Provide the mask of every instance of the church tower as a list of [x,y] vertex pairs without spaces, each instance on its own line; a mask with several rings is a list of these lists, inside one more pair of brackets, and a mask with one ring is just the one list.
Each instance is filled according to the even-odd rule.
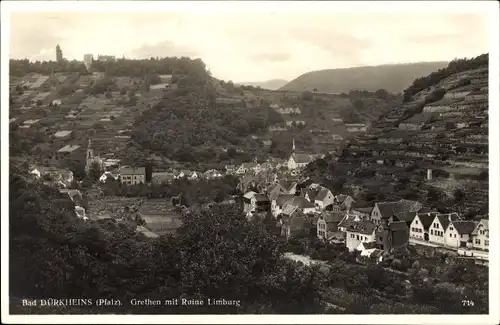
[[88,174],[90,170],[90,168],[94,160],[94,157],[93,150],[91,147],[91,140],[89,137],[88,142],[88,144],[86,152],[86,163],[85,168],[86,174]]
[[295,155],[296,148],[295,145],[295,141],[293,137],[292,144],[292,155]]
[[58,63],[62,62],[63,58],[63,54],[59,44],[56,47],[56,60]]

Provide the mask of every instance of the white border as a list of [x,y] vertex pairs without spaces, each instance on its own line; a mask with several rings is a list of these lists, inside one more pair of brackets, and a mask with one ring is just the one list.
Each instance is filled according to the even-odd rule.
[[[499,320],[499,296],[498,248],[500,243],[498,233],[499,226],[498,215],[500,202],[498,198],[499,170],[499,112],[499,47],[499,8],[496,1],[432,1],[398,2],[394,1],[318,2],[292,2],[222,1],[218,2],[200,1],[138,2],[128,1],[1,1],[1,39],[3,40],[1,50],[2,59],[1,64],[1,110],[2,190],[1,246],[2,254],[2,263],[1,268],[2,282],[1,291],[2,323],[120,323],[124,324],[139,323],[205,323],[210,322],[223,324],[236,323],[242,324],[257,323],[275,324],[282,323],[325,324],[330,323],[357,324],[361,323],[374,324],[435,324],[439,323],[454,324],[497,324]],[[34,315],[27,316],[8,315],[9,306],[8,301],[8,174],[9,167],[8,152],[9,125],[8,120],[8,88],[9,18],[8,13],[15,11],[31,11],[35,12],[66,11],[142,11],[225,12],[243,11],[260,12],[284,11],[291,12],[361,11],[380,12],[438,12],[487,13],[490,21],[489,38],[489,56],[490,60],[489,75],[489,120],[494,122],[489,128],[490,193],[489,208],[491,217],[489,226],[497,231],[491,231],[490,246],[490,314],[485,316],[465,315],[393,315],[389,317],[382,315],[357,316],[353,315],[123,315]]]

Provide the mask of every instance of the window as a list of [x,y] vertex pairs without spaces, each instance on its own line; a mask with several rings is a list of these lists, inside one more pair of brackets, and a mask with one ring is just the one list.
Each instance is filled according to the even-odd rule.
[[356,235],[356,239],[359,240],[359,235]]
[[485,240],[485,244],[484,242],[485,246],[489,246],[489,240]]
[[454,227],[450,226],[450,230],[453,230],[453,228]]
[[415,220],[415,224],[418,224],[418,220]]
[[434,231],[431,229],[430,231],[431,235],[434,235]]
[[450,233],[449,235],[451,239],[452,235],[452,234]]
[[456,238],[456,234],[454,234],[454,238]]
[[481,244],[481,240],[480,239],[476,239],[475,242],[475,244],[480,245]]

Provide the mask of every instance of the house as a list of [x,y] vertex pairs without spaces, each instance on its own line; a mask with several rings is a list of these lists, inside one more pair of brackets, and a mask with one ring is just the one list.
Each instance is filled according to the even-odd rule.
[[373,209],[373,207],[352,207],[352,205],[350,211],[349,209],[349,214],[356,215],[357,215],[363,218],[364,219],[369,219],[372,211]]
[[64,195],[67,195],[71,201],[78,205],[79,205],[82,203],[83,199],[82,193],[78,190],[74,189],[60,189],[59,192]]
[[77,152],[81,148],[80,145],[66,145],[57,151],[56,156],[59,159],[61,159],[69,156]]
[[271,211],[273,216],[276,217],[282,213],[284,208],[286,204],[287,203],[294,198],[294,195],[290,194],[281,194],[274,200],[272,200],[271,205]]
[[260,191],[265,191],[270,185],[275,184],[276,184],[278,180],[277,176],[278,175],[270,170],[265,170],[263,169],[257,172],[256,172],[254,176],[251,177],[254,179],[256,188]]
[[376,229],[376,225],[370,221],[364,221],[360,220],[351,223],[346,226],[346,246],[349,251],[353,251],[357,249],[360,243],[364,242],[367,243],[372,242],[376,240],[376,235],[375,233]]
[[472,232],[475,230],[478,223],[473,221],[459,220],[451,221],[445,231],[444,238],[445,245],[449,247],[456,248],[466,247],[468,242],[471,237]]
[[409,227],[413,221],[416,212],[420,211],[424,207],[420,202],[416,201],[401,199],[396,205],[393,210],[393,221],[405,221]]
[[449,224],[453,221],[461,220],[457,213],[451,213],[449,214],[440,214],[436,215],[434,219],[430,228],[429,241],[433,243],[436,243],[441,245],[445,245],[445,232]]
[[252,207],[250,211],[262,212],[266,212],[270,210],[271,206],[271,203],[267,195],[263,194],[255,194],[251,199],[251,207]]
[[193,172],[189,170],[183,170],[179,171],[176,175],[176,179],[187,178],[189,178],[192,174]]
[[104,183],[109,179],[117,180],[120,178],[120,174],[116,173],[117,172],[106,171],[100,176],[99,181],[103,183]]
[[62,104],[62,100],[58,99],[53,100],[51,103],[53,106],[58,106]]
[[154,184],[160,184],[172,182],[175,178],[175,173],[173,172],[153,172],[152,175],[151,182]]
[[191,173],[187,175],[187,178],[191,180],[198,180],[199,178],[198,173],[195,171],[191,172]]
[[410,226],[410,237],[415,239],[425,241],[429,241],[429,233],[430,227],[434,219],[439,213],[435,212],[428,212],[426,213],[416,213],[414,218]]
[[291,200],[287,201],[284,206],[283,213],[288,214],[290,213],[286,211],[292,211],[293,207],[299,210],[304,214],[315,213],[316,211],[314,204],[308,201],[304,198],[300,196],[294,196]]
[[134,185],[138,184],[145,183],[145,168],[143,167],[136,167],[124,166],[119,169],[119,170],[121,182],[124,184],[130,185]]
[[253,162],[249,162],[251,163],[242,163],[238,169],[236,170],[236,174],[241,175],[250,172],[256,173],[260,171],[260,164]]
[[73,182],[74,178],[72,171],[66,169],[62,169],[54,167],[38,166],[31,170],[30,174],[34,175],[38,178],[50,179],[52,181],[61,183],[65,186],[69,185]]
[[207,171],[203,174],[204,178],[208,179],[221,178],[223,176],[219,171],[215,169],[212,169]]
[[290,194],[295,195],[297,190],[297,182],[289,180],[283,180],[279,182],[279,185],[282,186],[285,190],[287,194]]
[[378,246],[376,242],[361,242],[356,249],[356,250],[360,252],[360,257],[363,258],[367,259],[372,261],[373,263],[378,264],[383,261],[383,255],[384,251],[380,249],[378,249]]
[[289,170],[292,170],[306,167],[313,160],[311,155],[307,154],[298,154],[292,153],[292,154],[289,159],[287,165]]
[[314,203],[316,207],[320,210],[324,210],[329,205],[334,203],[335,198],[332,192],[328,189],[324,187],[322,187],[319,191],[319,192],[314,199]]
[[226,174],[234,174],[236,171],[236,167],[232,165],[226,165],[225,168]]
[[301,188],[300,191],[300,195],[310,202],[313,203],[317,195],[319,194],[320,190],[319,188],[308,187],[306,188]]
[[349,195],[348,195],[341,194],[334,197],[334,202],[332,202],[342,210],[349,210],[354,202],[356,201]]
[[407,200],[403,200],[392,202],[377,202],[372,210],[370,218],[375,224],[380,225],[383,219],[387,219],[389,223],[396,221],[405,221],[409,225],[411,224],[414,218],[416,212],[422,208],[422,204],[416,201]]
[[388,219],[382,219],[381,224],[377,226],[376,237],[376,241],[379,246],[386,252],[390,252],[394,249],[396,249],[405,245],[409,242],[409,230],[406,221],[394,221],[389,224]]
[[489,249],[489,223],[488,219],[481,219],[471,234],[472,241],[471,242],[471,248],[479,250],[483,250],[488,251]]
[[249,191],[243,195],[244,210],[242,210],[246,213],[251,212],[253,208],[252,205],[252,200],[257,193],[253,191]]
[[280,195],[285,194],[288,192],[279,184],[274,184],[269,186],[265,190],[271,202],[271,203],[275,202]]
[[319,239],[329,240],[333,238],[339,232],[338,228],[338,224],[341,222],[344,217],[343,213],[333,212],[323,212],[319,217],[316,223],[317,229],[317,235]]

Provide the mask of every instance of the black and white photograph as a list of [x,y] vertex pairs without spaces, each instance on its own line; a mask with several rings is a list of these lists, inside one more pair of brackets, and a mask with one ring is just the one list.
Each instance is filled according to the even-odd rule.
[[491,1],[2,1],[1,138],[2,160],[2,323],[155,323],[442,324],[498,324],[499,182],[499,5]]

